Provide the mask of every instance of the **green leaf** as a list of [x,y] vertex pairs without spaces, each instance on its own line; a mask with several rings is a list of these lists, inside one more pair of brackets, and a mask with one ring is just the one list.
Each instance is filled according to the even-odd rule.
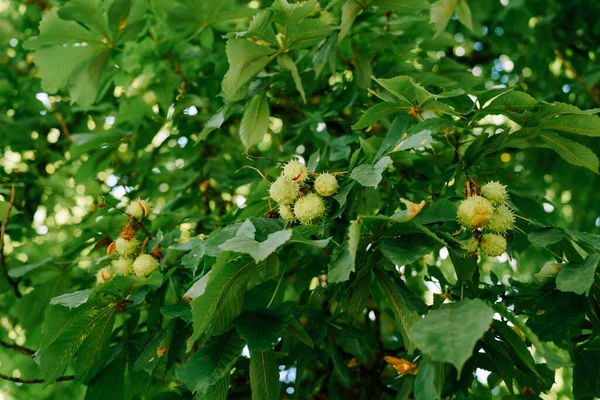
[[595,272],[599,262],[600,262],[600,253],[589,254],[586,258],[583,265],[567,264],[556,277],[556,285],[559,290],[565,292],[571,292],[588,295],[594,282]]
[[471,11],[468,4],[466,0],[458,0],[455,8],[455,12],[458,19],[462,24],[471,30],[473,30],[472,16]]
[[412,326],[420,320],[419,315],[410,304],[408,299],[398,282],[391,279],[388,274],[376,268],[374,272],[380,286],[393,312],[395,317],[401,328],[401,332],[404,344],[409,354],[413,352],[415,347],[414,340],[410,339],[409,332]]
[[260,352],[272,350],[287,327],[289,319],[289,314],[274,310],[246,311],[233,322],[241,337],[246,341],[251,352],[255,351]]
[[347,0],[342,7],[342,15],[341,19],[340,30],[338,38],[338,42],[341,42],[348,33],[354,22],[359,13],[363,8],[356,0]]
[[542,120],[539,125],[544,129],[549,129],[569,133],[587,136],[598,137],[600,136],[600,117],[593,115],[582,114],[584,115],[559,115],[553,118],[547,118]]
[[430,23],[434,25],[435,37],[439,36],[439,35],[445,31],[446,27],[450,20],[454,11],[454,9],[459,0],[439,0],[431,5],[430,19]]
[[477,263],[478,257],[474,254],[460,254],[453,249],[449,249],[450,257],[455,269],[459,283],[463,283],[471,280],[474,273],[477,269]]
[[393,263],[398,266],[402,266],[417,261],[426,255],[441,247],[439,243],[428,235],[422,234],[413,234],[395,238],[380,240],[379,245],[381,251],[384,256]]
[[296,320],[292,318],[289,322],[287,326],[288,331],[296,338],[311,348],[314,348],[314,342],[301,323]]
[[296,65],[290,57],[285,54],[280,54],[277,59],[280,66],[290,71],[292,75],[296,88],[301,95],[304,103],[306,104],[306,95],[304,89],[302,85],[302,81],[300,76]]
[[589,169],[595,173],[598,173],[599,169],[599,162],[598,158],[594,152],[585,146],[572,140],[564,138],[555,133],[544,131],[537,136],[542,140],[542,143],[536,145],[539,147],[548,148],[554,150],[558,155],[571,164],[577,166],[581,166]]
[[375,105],[366,110],[357,123],[352,126],[353,131],[363,129],[393,114],[400,113],[407,114],[411,107],[410,105],[400,104],[399,103],[384,102]]
[[514,110],[518,111],[531,109],[537,107],[538,101],[526,93],[518,91],[508,91],[493,99],[489,105],[484,104],[480,104],[481,107],[485,107],[484,110],[493,112],[494,111],[501,112],[507,110]]
[[409,136],[398,143],[392,150],[392,152],[407,150],[417,148],[421,148],[429,145],[432,141],[431,130],[424,130],[416,134]]
[[222,88],[225,98],[230,101],[236,101],[242,99],[246,94],[245,87],[268,63],[274,59],[276,55],[276,50],[256,44],[244,39],[230,39],[227,43],[226,50],[229,63],[229,69],[223,79]]
[[444,369],[443,364],[435,362],[426,361],[419,363],[419,369],[414,384],[414,390],[415,400],[440,400],[444,381]]
[[267,43],[272,47],[278,47],[278,42],[275,33],[273,29],[271,18],[272,18],[273,12],[269,10],[266,10],[254,16],[249,26],[246,36],[250,36],[256,39],[261,40]]
[[355,220],[350,222],[348,230],[348,239],[342,243],[342,245],[336,248],[332,257],[332,261],[329,266],[328,278],[328,282],[333,283],[338,283],[346,281],[349,279],[351,272],[355,272],[356,256],[360,239],[361,225],[361,220]]
[[393,163],[392,159],[386,155],[374,164],[363,164],[353,169],[351,173],[351,178],[359,182],[362,186],[371,187],[377,187],[382,179],[382,173],[389,165]]
[[537,246],[544,247],[548,245],[556,243],[562,240],[566,235],[565,231],[561,228],[544,228],[534,231],[530,232],[527,237],[529,241],[533,244]]
[[455,221],[456,219],[457,205],[453,202],[447,199],[441,199],[431,204],[431,206],[425,210],[421,212],[414,218],[414,222],[422,224],[427,224],[443,222]]
[[200,395],[204,395],[210,387],[228,375],[234,364],[241,355],[245,343],[240,337],[234,329],[233,330],[214,338],[207,342],[193,355],[188,359],[186,363],[177,368],[175,372],[178,379],[182,381],[191,391]]
[[[257,263],[265,259],[288,241],[292,236],[292,230],[286,229],[269,234],[266,240],[260,243],[254,240],[254,232],[250,235],[246,235],[241,227],[235,237],[228,240],[219,246],[222,250],[231,251],[248,254],[253,257],[253,258]],[[252,226],[248,219],[247,222]]]
[[284,47],[286,49],[302,49],[316,45],[323,39],[329,35],[338,28],[329,25],[316,19],[307,19],[296,24],[290,24],[286,26],[286,33]]
[[243,114],[239,132],[241,140],[246,149],[248,149],[262,142],[264,136],[267,132],[269,126],[270,116],[269,106],[266,94],[264,92],[253,97],[248,103]]
[[115,316],[117,310],[114,304],[96,303],[87,305],[70,310],[58,305],[53,306],[45,319],[42,330],[43,336],[41,347],[36,357],[46,377],[45,386],[54,383],[59,376],[63,374],[71,360],[80,349],[77,364],[80,378],[85,381],[92,377],[101,363],[107,352]]
[[411,13],[420,10],[429,9],[429,3],[425,0],[373,0],[369,2],[369,5],[383,7],[387,9],[398,11],[411,12]]
[[412,77],[406,76],[398,76],[388,79],[380,79],[373,77],[374,80],[385,89],[391,93],[399,100],[407,105],[413,105],[416,99],[414,80]]
[[134,371],[143,370],[152,377],[153,372],[158,365],[161,357],[158,350],[166,345],[165,340],[167,332],[166,330],[160,330],[144,348],[133,366]]
[[451,304],[444,304],[440,309],[429,312],[424,319],[416,323],[410,330],[410,337],[418,348],[424,353],[429,355],[433,361],[448,362],[452,364],[457,368],[459,376],[465,362],[471,357],[476,343],[488,329],[493,320],[494,310],[480,299],[467,299]]
[[208,337],[222,333],[230,329],[233,320],[241,313],[246,287],[255,267],[252,262],[241,265],[235,262],[228,262],[217,270],[213,270],[206,286],[206,290],[198,297],[191,301],[193,326],[194,330],[187,343],[189,352],[197,339],[204,341]]
[[[50,93],[55,93],[68,86],[72,103],[76,102],[85,107],[90,107],[94,102],[99,92],[101,77],[111,71],[105,67],[111,50],[111,45],[102,41],[102,32],[90,32],[75,22],[62,20],[54,9],[45,15],[40,27],[40,35],[37,39],[27,42],[25,46],[30,49],[35,49],[34,55],[42,82],[42,89]],[[88,14],[93,16],[96,12],[93,8],[93,3],[88,3]],[[85,14],[83,10],[79,10],[78,14]],[[78,7],[86,7],[79,3]]]
[[23,276],[32,271],[34,271],[49,264],[54,259],[51,257],[47,257],[40,261],[32,264],[28,264],[20,266],[15,268],[11,268],[8,272],[8,275],[12,278],[19,278]]
[[364,277],[354,282],[349,289],[348,298],[345,305],[344,314],[347,319],[350,323],[355,323],[360,316],[362,316],[367,305],[370,293],[371,280],[371,275],[366,273]]
[[70,308],[76,308],[83,304],[87,303],[91,290],[92,289],[85,289],[65,294],[52,298],[50,302],[53,305],[57,304]]
[[252,392],[252,400],[276,400],[280,399],[281,386],[279,379],[278,364],[273,351],[255,352],[251,353],[250,368],[250,381]]

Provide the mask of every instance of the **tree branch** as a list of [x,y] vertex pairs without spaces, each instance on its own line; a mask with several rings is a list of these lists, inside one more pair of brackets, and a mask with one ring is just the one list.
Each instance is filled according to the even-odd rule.
[[[2,379],[18,383],[27,384],[31,384],[44,383],[45,379],[36,378],[30,379],[19,378],[6,375],[2,374],[0,374],[0,379]],[[62,376],[57,378],[55,382],[69,381],[77,379],[75,378],[77,377],[70,375],[72,376]]]
[[69,143],[73,143],[73,141],[69,130],[58,108],[54,108],[53,112],[61,127],[61,129],[63,134],[69,142]]
[[5,277],[12,288],[14,293],[17,298],[21,298],[22,296],[18,288],[18,282],[13,280],[9,275],[7,270],[5,257],[4,252],[4,239],[8,222],[9,217],[15,200],[15,195],[16,191],[14,183],[11,188],[11,194],[7,210],[6,215],[2,223],[0,234],[0,264],[2,268]]
[[35,353],[35,351],[31,349],[15,344],[8,343],[1,340],[0,341],[0,347],[4,347],[5,348],[14,350],[22,354],[29,356],[33,356]]
[[574,75],[574,79],[588,92],[596,103],[600,104],[600,98],[596,92],[582,79],[571,65],[564,57],[558,49],[554,49],[555,54],[560,61],[563,66]]

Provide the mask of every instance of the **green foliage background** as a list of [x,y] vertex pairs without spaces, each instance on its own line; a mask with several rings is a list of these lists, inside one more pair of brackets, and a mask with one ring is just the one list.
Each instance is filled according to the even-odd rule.
[[[16,195],[4,236],[5,271],[0,278],[0,399],[223,399],[227,398],[404,399],[592,399],[600,396],[600,317],[598,167],[600,126],[599,3],[588,0],[438,0],[252,0],[40,0],[0,1],[0,183],[0,219],[6,220],[13,184]],[[496,179],[509,187],[510,205],[518,216],[507,253],[496,259],[464,252],[470,233],[461,231],[454,217],[468,177],[480,184]],[[328,200],[326,217],[315,226],[286,226],[268,200],[268,186],[281,172],[279,162],[300,156],[312,171],[339,172],[340,192]],[[146,278],[120,276],[96,286],[95,273],[115,259],[105,251],[128,219],[121,211],[136,197],[151,199],[154,211],[144,223],[151,236],[146,250],[163,249],[159,270]],[[414,363],[401,375],[385,360],[386,355]],[[427,204],[416,217],[402,200]],[[5,378],[44,379],[44,383],[15,384]],[[76,378],[55,383],[62,375]]]

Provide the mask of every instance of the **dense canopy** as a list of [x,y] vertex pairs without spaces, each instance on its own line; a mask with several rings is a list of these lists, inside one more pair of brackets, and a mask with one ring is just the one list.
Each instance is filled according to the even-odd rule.
[[0,0],[0,307],[0,399],[416,399],[592,399],[600,397],[600,194],[599,164],[600,144],[600,3],[590,0],[38,0]]

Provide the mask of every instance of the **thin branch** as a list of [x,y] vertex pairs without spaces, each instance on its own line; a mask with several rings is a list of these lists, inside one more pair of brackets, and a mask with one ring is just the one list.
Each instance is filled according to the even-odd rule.
[[[0,379],[2,379],[18,383],[27,384],[31,384],[44,383],[45,379],[36,378],[30,379],[19,378],[6,375],[2,374],[0,374]],[[57,378],[55,382],[69,381],[77,379],[75,378],[77,377],[70,375],[72,376],[62,376]]]
[[73,139],[72,138],[69,130],[58,108],[54,108],[53,112],[61,127],[61,130],[63,134],[69,142],[69,143],[73,143]]
[[153,237],[141,221],[134,218],[128,213],[120,209],[114,204],[110,202],[107,198],[89,186],[84,186],[95,194],[103,199],[105,203],[109,205],[112,208],[124,215],[128,217],[128,219],[134,223],[139,228],[143,231],[147,238]]
[[255,159],[266,160],[278,163],[284,164],[288,163],[286,161],[282,161],[273,159],[272,158],[257,156],[253,156],[245,152],[241,154],[247,157],[245,158],[251,159],[249,160]]
[[4,252],[4,239],[8,222],[9,217],[15,200],[15,195],[16,191],[14,183],[11,188],[11,194],[7,210],[6,215],[2,223],[0,234],[0,263],[5,277],[12,288],[14,293],[17,298],[21,298],[22,296],[18,288],[18,282],[13,280],[9,275],[7,270],[5,257]]
[[572,66],[564,57],[558,49],[554,49],[555,54],[560,61],[564,68],[571,72],[573,74],[574,78],[590,95],[596,103],[600,104],[600,98],[596,92],[580,77],[576,71]]
[[8,343],[1,340],[0,341],[0,347],[4,347],[5,348],[14,350],[21,354],[29,356],[33,356],[35,353],[35,351],[31,349],[15,344]]

